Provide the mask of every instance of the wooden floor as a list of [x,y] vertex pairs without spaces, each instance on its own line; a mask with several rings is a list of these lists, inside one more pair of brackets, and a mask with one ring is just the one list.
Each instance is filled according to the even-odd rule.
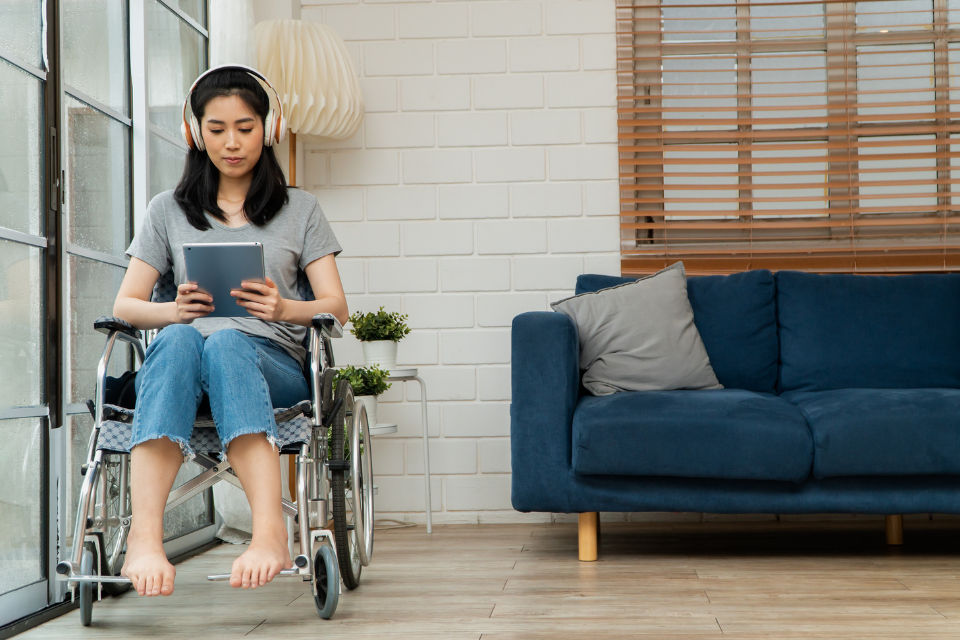
[[377,532],[374,563],[364,570],[359,589],[342,594],[337,614],[329,622],[318,618],[307,584],[281,580],[256,591],[235,591],[224,583],[206,583],[206,574],[226,571],[241,547],[222,545],[179,565],[175,595],[168,598],[139,598],[134,592],[95,604],[93,627],[81,628],[76,610],[18,637],[25,640],[83,638],[269,638],[302,639],[353,637],[485,639],[670,637],[675,638],[960,638],[960,534],[957,523],[907,522],[905,547],[887,548],[881,520],[860,523],[756,522],[692,524],[603,524],[599,562],[583,564],[576,559],[576,524],[436,526],[432,536],[423,527]]

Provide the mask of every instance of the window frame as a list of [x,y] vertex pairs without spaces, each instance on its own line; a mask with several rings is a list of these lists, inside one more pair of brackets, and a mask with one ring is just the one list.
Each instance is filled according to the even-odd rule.
[[[876,32],[856,29],[858,3],[823,2],[823,37],[765,42],[751,37],[751,3],[747,0],[733,0],[721,4],[734,7],[737,37],[720,42],[664,40],[665,8],[681,6],[668,0],[621,0],[617,8],[618,30],[618,100],[619,104],[622,274],[645,275],[685,257],[682,248],[671,249],[664,234],[682,227],[668,223],[668,184],[663,159],[670,140],[654,137],[669,127],[662,84],[665,72],[662,60],[675,55],[736,55],[737,120],[753,120],[762,108],[754,103],[752,56],[757,53],[786,53],[792,51],[823,51],[826,61],[827,116],[846,115],[870,104],[853,100],[849,90],[857,91],[857,53],[863,45],[929,44],[933,51],[933,86],[929,93],[936,108],[929,119],[915,119],[907,122],[922,130],[939,123],[935,143],[927,145],[936,152],[935,174],[937,207],[932,215],[944,217],[942,237],[947,238],[947,224],[958,224],[950,201],[954,193],[950,162],[951,130],[949,59],[950,45],[960,44],[960,29],[948,28],[948,0],[930,0],[930,28]],[[827,226],[825,239],[851,239],[852,255],[831,265],[826,261],[805,266],[804,262],[769,250],[762,260],[755,256],[754,241],[763,241],[754,220],[762,215],[753,211],[754,184],[752,176],[757,159],[747,145],[755,145],[753,123],[738,125],[739,136],[730,141],[737,149],[737,187],[730,190],[739,197],[734,214],[742,224],[742,239],[729,236],[729,256],[741,255],[736,259],[697,262],[696,253],[686,253],[690,273],[727,273],[754,268],[805,268],[816,271],[869,272],[903,272],[960,270],[960,255],[947,252],[944,239],[944,265],[936,266],[857,257],[858,250],[865,255],[874,248],[857,248],[857,242],[870,236],[859,234],[853,215],[834,211],[843,206],[859,214],[860,200],[856,186],[867,171],[848,159],[846,147],[826,150],[825,214],[845,224],[848,231]],[[839,131],[826,125],[796,130],[797,134],[783,140],[823,143],[836,141]],[[881,132],[890,122],[857,123],[854,141],[869,137],[871,128]],[[642,260],[630,252],[648,246],[652,257]],[[642,141],[630,137],[639,133],[660,150],[645,150]],[[631,113],[631,107],[653,105],[648,113]],[[710,232],[701,231],[705,249]],[[704,134],[704,144],[717,142]],[[661,116],[653,112],[659,103]],[[698,144],[687,140],[677,145]]]

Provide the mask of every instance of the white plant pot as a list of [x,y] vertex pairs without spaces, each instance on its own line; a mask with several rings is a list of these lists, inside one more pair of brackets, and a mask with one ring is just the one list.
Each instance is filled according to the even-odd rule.
[[367,341],[361,342],[363,350],[365,366],[369,367],[375,364],[379,365],[381,369],[388,370],[397,368],[397,351],[398,343],[390,340],[379,340],[377,341]]
[[377,423],[377,396],[369,395],[362,396],[356,396],[356,400],[361,401],[366,408],[368,427],[374,427]]

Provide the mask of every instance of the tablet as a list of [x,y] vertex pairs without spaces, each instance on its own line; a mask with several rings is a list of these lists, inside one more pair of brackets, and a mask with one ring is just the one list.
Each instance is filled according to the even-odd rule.
[[236,298],[230,295],[231,290],[242,288],[241,281],[264,283],[263,245],[258,242],[244,242],[242,243],[187,243],[183,245],[183,250],[187,282],[199,284],[198,289],[212,296],[215,310],[205,317],[253,317],[246,308],[236,304]]

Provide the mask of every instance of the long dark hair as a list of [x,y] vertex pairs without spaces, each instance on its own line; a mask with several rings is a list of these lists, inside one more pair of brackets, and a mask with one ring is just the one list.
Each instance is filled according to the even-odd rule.
[[[219,221],[226,223],[227,219],[217,202],[220,173],[205,151],[189,149],[182,176],[174,192],[175,199],[184,211],[190,224],[200,231],[210,229],[211,225],[204,215],[204,209]],[[268,223],[288,201],[287,186],[283,172],[272,147],[263,146],[260,158],[252,170],[253,176],[243,207],[248,220],[259,227]],[[202,119],[206,105],[213,97],[238,96],[264,122],[269,110],[269,98],[265,89],[245,70],[228,68],[208,75],[200,82],[191,95],[190,107],[198,121]]]

